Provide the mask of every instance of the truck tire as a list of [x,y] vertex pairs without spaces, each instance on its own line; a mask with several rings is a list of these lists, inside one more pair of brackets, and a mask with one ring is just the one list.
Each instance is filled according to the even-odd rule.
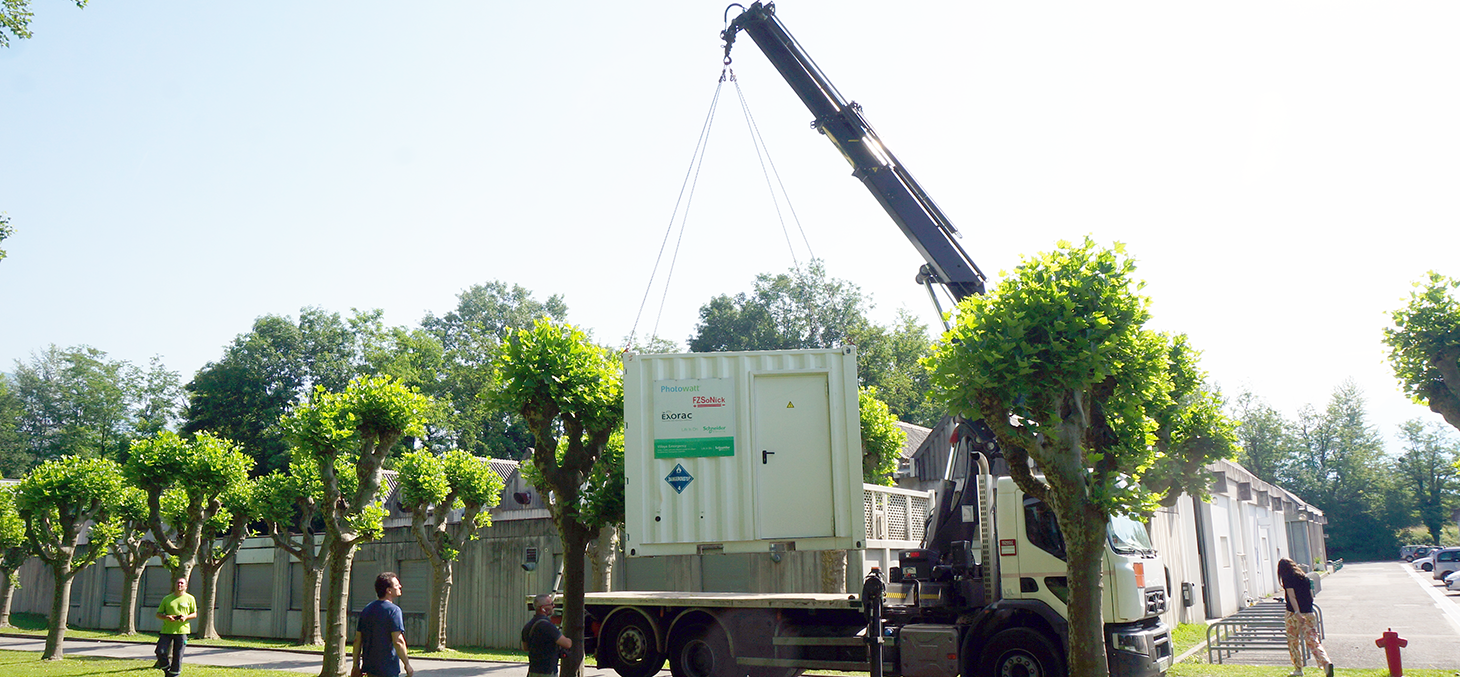
[[657,648],[654,631],[649,620],[635,612],[629,611],[615,614],[600,632],[600,657],[622,677],[649,677],[660,671],[667,656]]
[[1025,628],[1013,628],[999,633],[991,639],[982,652],[981,673],[990,677],[1064,677],[1066,673],[1060,654],[1053,643],[1041,633]]
[[743,675],[730,651],[728,639],[717,623],[698,624],[676,629],[671,636],[669,662],[673,677],[739,677]]

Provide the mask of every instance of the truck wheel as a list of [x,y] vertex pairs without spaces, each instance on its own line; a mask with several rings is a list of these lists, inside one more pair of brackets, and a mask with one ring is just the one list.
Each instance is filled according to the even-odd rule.
[[600,656],[622,677],[650,677],[659,671],[665,660],[665,655],[656,647],[654,631],[649,621],[637,613],[623,612],[614,616],[604,628],[600,637]]
[[982,673],[994,677],[1065,677],[1065,667],[1055,646],[1043,634],[1024,628],[1015,628],[1001,632],[993,637],[982,652]]
[[679,629],[671,636],[670,649],[670,668],[674,677],[739,677],[743,674],[730,654],[729,644],[724,632],[716,623],[696,625]]

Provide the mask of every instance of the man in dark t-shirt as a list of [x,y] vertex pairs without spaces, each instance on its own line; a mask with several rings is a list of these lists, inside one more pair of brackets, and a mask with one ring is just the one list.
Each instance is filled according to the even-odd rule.
[[550,594],[539,594],[534,599],[535,616],[523,627],[521,635],[523,649],[528,650],[529,664],[528,677],[556,677],[558,670],[559,649],[568,650],[572,645],[571,640],[562,634],[557,625],[552,622],[550,617],[554,607],[554,596]]
[[393,602],[403,593],[398,576],[392,572],[384,572],[377,577],[374,585],[379,599],[370,603],[361,611],[354,639],[352,677],[397,677],[403,663],[407,677],[413,677],[414,671],[410,664],[403,634],[403,615],[401,609]]

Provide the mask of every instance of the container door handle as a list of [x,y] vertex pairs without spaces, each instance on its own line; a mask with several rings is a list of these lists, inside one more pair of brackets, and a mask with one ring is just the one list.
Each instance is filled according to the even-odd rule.
[[766,450],[762,450],[762,460],[763,464],[768,464],[768,455],[772,455],[776,452]]

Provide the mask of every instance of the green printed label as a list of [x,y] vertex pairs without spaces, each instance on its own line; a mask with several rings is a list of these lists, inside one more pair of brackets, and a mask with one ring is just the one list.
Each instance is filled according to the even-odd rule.
[[655,458],[676,458],[730,456],[734,456],[734,437],[715,437],[707,438],[656,439],[654,453]]

